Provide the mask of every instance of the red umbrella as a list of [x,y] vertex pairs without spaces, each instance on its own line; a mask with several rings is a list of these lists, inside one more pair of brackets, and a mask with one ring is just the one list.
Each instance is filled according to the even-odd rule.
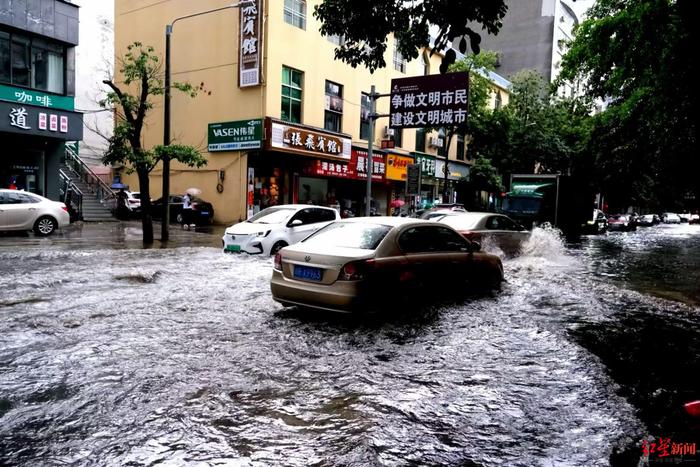
[[390,205],[394,208],[399,208],[405,205],[405,201],[400,199],[395,199],[397,200],[392,201]]

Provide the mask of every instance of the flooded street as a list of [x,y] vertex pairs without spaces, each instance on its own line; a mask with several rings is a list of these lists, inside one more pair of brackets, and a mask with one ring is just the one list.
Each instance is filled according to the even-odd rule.
[[661,226],[587,238],[566,246],[552,231],[536,230],[520,257],[504,260],[506,282],[501,292],[453,303],[443,303],[409,316],[392,309],[382,316],[362,317],[285,310],[270,298],[271,259],[221,253],[219,232],[175,232],[168,248],[141,249],[138,223],[83,227],[48,238],[0,236],[0,465],[152,465],[331,466],[404,465],[603,466],[639,460],[641,438],[647,435],[689,441],[697,432],[682,415],[678,402],[700,399],[696,377],[700,370],[700,225]]

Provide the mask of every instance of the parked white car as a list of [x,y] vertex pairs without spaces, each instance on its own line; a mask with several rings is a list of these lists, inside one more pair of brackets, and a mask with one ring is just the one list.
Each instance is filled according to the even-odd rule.
[[261,211],[247,220],[227,228],[222,238],[224,252],[244,252],[252,254],[261,254],[274,255],[283,247],[297,243],[321,228],[332,222],[340,219],[340,213],[335,209],[326,207],[309,205],[280,205],[267,208]]
[[[133,213],[141,213],[141,203],[140,192],[132,192],[125,189],[126,197],[126,205],[128,210]],[[111,210],[116,212],[117,206],[117,196],[111,198],[106,201],[106,207]]]
[[673,213],[668,213],[668,212],[662,214],[662,222],[668,224],[679,224],[681,223],[681,219],[677,214]]
[[68,210],[64,203],[53,201],[30,192],[6,189],[0,189],[0,231],[26,231],[33,230],[36,235],[43,236],[50,235],[57,229],[69,225],[70,221]]

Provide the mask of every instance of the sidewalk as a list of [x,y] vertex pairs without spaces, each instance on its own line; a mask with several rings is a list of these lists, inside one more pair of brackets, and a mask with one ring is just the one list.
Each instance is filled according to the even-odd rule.
[[126,221],[101,223],[95,222],[77,222],[57,231],[48,237],[39,237],[32,233],[16,232],[10,232],[0,233],[0,249],[22,247],[82,248],[87,249],[101,248],[105,249],[142,248],[214,247],[221,248],[221,238],[227,226],[219,225],[200,227],[193,231],[183,230],[179,224],[170,224],[170,240],[164,243],[160,241],[161,227],[160,222],[153,222],[154,240],[153,244],[144,246],[142,239],[142,228],[140,219]]

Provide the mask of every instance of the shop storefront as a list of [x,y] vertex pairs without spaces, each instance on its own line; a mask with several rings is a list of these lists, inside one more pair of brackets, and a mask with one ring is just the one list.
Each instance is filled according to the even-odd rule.
[[438,181],[436,178],[436,158],[426,154],[418,152],[414,152],[415,163],[419,164],[421,168],[421,182],[420,197],[417,201],[417,209],[424,209],[432,207],[440,198],[440,194],[438,190]]
[[[456,182],[463,178],[469,179],[470,167],[468,164],[461,163],[454,161],[449,161],[447,166],[448,172],[447,176],[448,182],[449,202],[457,202]],[[445,160],[436,159],[436,165],[435,170],[438,183],[438,195],[442,196],[444,184],[445,168]]]
[[414,158],[411,156],[393,153],[387,154],[386,175],[387,180],[391,182],[390,187],[389,215],[395,215],[397,210],[408,209],[413,200],[411,196],[410,199],[406,194],[407,166],[414,163]]
[[267,117],[264,124],[266,137],[262,151],[248,152],[248,194],[249,210],[254,213],[271,206],[296,203],[339,206],[340,196],[345,194],[343,180],[351,181],[353,177],[351,142],[349,135],[333,133],[320,129],[280,121]]
[[57,105],[69,106],[72,110],[72,98],[56,96],[2,85],[3,91],[0,95],[4,100],[0,100],[0,146],[2,150],[0,157],[0,188],[12,188],[30,191],[56,200],[60,197],[59,165],[64,154],[66,141],[78,141],[82,139],[83,131],[82,114],[66,109],[55,107]]
[[[329,206],[338,209],[343,217],[361,216],[365,214],[367,160],[368,156],[366,150],[353,148],[350,161],[331,161],[323,159],[310,160],[306,162],[303,170],[299,177],[297,200],[303,204],[312,204]],[[387,192],[384,179],[385,165],[384,154],[373,153],[372,200],[372,211],[381,214],[386,213]]]

